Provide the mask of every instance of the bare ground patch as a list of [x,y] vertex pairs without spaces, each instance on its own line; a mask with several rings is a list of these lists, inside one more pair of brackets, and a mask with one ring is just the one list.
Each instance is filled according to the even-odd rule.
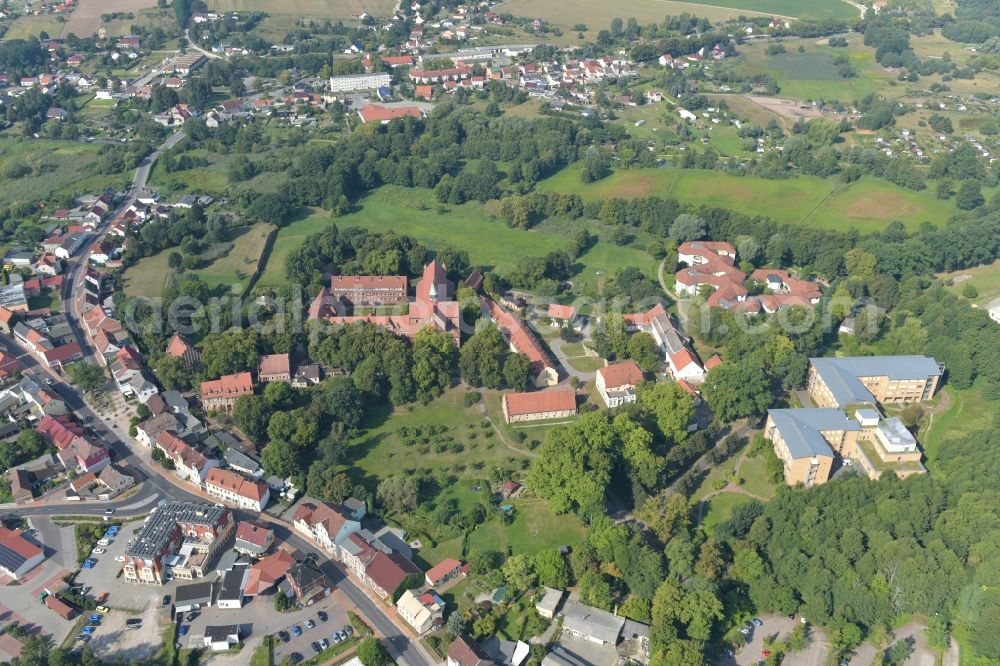
[[810,104],[802,103],[787,99],[752,95],[746,95],[745,98],[749,101],[770,111],[784,118],[796,119],[801,118],[817,118],[822,116],[822,112],[817,108]]
[[849,205],[845,212],[850,217],[869,219],[890,219],[920,212],[920,207],[903,197],[889,192],[880,192],[876,193],[868,193],[860,197]]
[[156,0],[79,0],[77,6],[64,25],[62,33],[63,36],[73,33],[80,37],[90,36],[98,31],[102,24],[101,15],[119,12],[137,12],[142,9],[156,7]]

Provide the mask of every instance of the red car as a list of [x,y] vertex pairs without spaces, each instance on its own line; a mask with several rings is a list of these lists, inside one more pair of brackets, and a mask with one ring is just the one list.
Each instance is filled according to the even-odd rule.
[[763,649],[760,653],[761,657],[766,659],[767,658],[772,655],[771,654],[769,650]]

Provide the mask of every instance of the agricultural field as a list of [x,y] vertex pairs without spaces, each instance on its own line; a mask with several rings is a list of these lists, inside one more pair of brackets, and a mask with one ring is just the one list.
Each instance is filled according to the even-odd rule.
[[767,215],[780,222],[794,224],[804,223],[832,229],[855,228],[863,232],[878,230],[893,220],[899,220],[913,230],[923,221],[944,224],[957,210],[952,202],[938,200],[926,192],[914,192],[875,178],[864,178],[848,185],[841,184],[832,179],[807,176],[781,180],[772,180],[751,176],[734,176],[705,170],[653,169],[618,171],[600,182],[583,185],[577,168],[571,166],[540,184],[538,189],[580,194],[584,201],[612,197],[671,196],[686,204],[728,207],[753,215]]
[[[432,249],[446,244],[468,252],[473,265],[507,270],[513,269],[522,257],[541,256],[551,251],[566,249],[568,240],[565,225],[547,222],[530,231],[509,228],[502,221],[490,219],[485,207],[477,203],[447,206],[441,214],[432,191],[383,186],[361,201],[358,210],[334,220],[340,228],[359,227],[376,232],[392,231],[412,236]],[[597,294],[600,277],[610,274],[625,266],[637,266],[652,278],[656,261],[644,251],[633,246],[617,246],[598,241],[579,260],[578,287],[587,295]],[[319,231],[333,220],[328,214],[318,212],[292,223],[279,231],[274,248],[259,284],[263,286],[276,286],[284,284],[284,262],[290,251],[302,243],[306,236]]]
[[576,23],[584,23],[593,31],[606,28],[614,17],[625,19],[633,16],[642,24],[652,22],[662,22],[666,16],[688,13],[714,21],[721,21],[741,16],[756,15],[819,18],[850,18],[858,16],[858,11],[844,0],[811,0],[807,3],[790,0],[709,0],[705,3],[692,0],[623,0],[611,3],[594,0],[585,0],[574,3],[570,13],[566,13],[566,4],[558,0],[510,0],[500,5],[501,11],[508,12],[516,16],[537,17],[554,24],[569,28]]
[[271,15],[288,15],[300,18],[316,18],[349,19],[366,12],[376,16],[390,16],[397,4],[393,0],[208,0],[207,4],[209,9],[217,11],[235,11],[240,12],[263,11]]
[[[221,288],[227,289],[233,286],[245,288],[263,251],[268,234],[275,228],[269,223],[233,229],[226,241],[210,248],[204,253],[203,257],[215,257],[208,265],[188,272],[198,275],[211,289]],[[144,258],[126,270],[123,276],[125,292],[128,296],[142,296],[153,298],[160,297],[165,277],[172,272],[167,263],[169,255],[178,249],[170,248],[158,254]]]
[[[889,95],[888,87],[896,85],[896,74],[878,65],[874,58],[874,50],[863,46],[859,37],[852,35],[847,48],[834,48],[811,39],[793,39],[781,40],[787,52],[768,56],[766,51],[768,44],[760,42],[739,46],[740,56],[723,64],[724,68],[734,68],[741,72],[771,75],[780,86],[779,96],[797,101],[820,99],[849,102],[871,93]],[[839,55],[848,55],[859,76],[851,78],[841,77],[833,60]],[[905,84],[899,84],[899,91],[890,96],[900,96],[906,92]],[[797,52],[800,46],[805,52]]]
[[[101,191],[108,187],[123,187],[130,178],[124,174],[97,174],[93,168],[97,162],[100,146],[73,141],[21,139],[1,139],[0,144],[0,203],[8,205],[17,202],[30,202],[45,206],[57,205],[64,197],[75,196]],[[26,174],[18,178],[11,177],[16,169],[24,170]]]
[[156,7],[156,0],[78,0],[76,7],[65,24],[62,34],[67,35],[71,32],[81,37],[88,36],[98,32],[102,24],[101,15],[122,12],[138,13],[142,9]]
[[951,281],[951,285],[946,288],[957,296],[962,295],[963,289],[968,285],[972,285],[979,294],[970,301],[978,306],[985,306],[1000,296],[1000,261],[989,264],[983,265],[973,268],[947,273],[941,273],[935,276],[943,280]]
[[65,24],[66,16],[62,14],[44,14],[36,16],[30,15],[17,17],[11,24],[4,36],[5,40],[18,39],[25,39],[31,37],[37,37],[43,32],[54,38],[59,36]]

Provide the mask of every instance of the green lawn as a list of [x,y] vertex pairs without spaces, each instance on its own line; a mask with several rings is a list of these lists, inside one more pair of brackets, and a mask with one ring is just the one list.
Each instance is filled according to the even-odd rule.
[[[243,227],[230,231],[226,243],[220,247],[210,248],[208,253],[221,254],[206,266],[188,272],[196,274],[212,289],[227,288],[236,284],[242,290],[246,285],[264,248],[265,240],[274,225],[258,224],[250,227]],[[168,266],[168,256],[179,248],[168,248],[160,253],[144,258],[126,270],[123,276],[125,292],[130,296],[159,297],[166,277],[171,271]]]
[[961,296],[964,288],[968,285],[972,285],[978,292],[978,296],[972,299],[972,302],[978,305],[986,305],[995,298],[1000,297],[1000,261],[968,269],[947,273],[938,274],[937,277],[946,280],[952,280],[953,284],[946,288],[957,296]]
[[210,166],[195,168],[181,171],[165,172],[158,162],[154,167],[150,177],[150,185],[166,194],[175,193],[185,194],[193,192],[218,196],[224,194],[230,185],[227,171],[230,158],[203,150],[195,150],[188,153],[193,156],[203,156],[209,158]]
[[701,16],[701,7],[708,6],[724,7],[746,12],[755,12],[803,18],[827,18],[850,19],[859,17],[859,12],[848,4],[839,0],[810,0],[806,2],[799,0],[709,0],[702,2],[695,0],[676,0],[677,2],[695,4],[690,13]]
[[[446,244],[468,251],[473,265],[504,270],[514,269],[521,258],[541,255],[568,248],[566,224],[548,222],[533,230],[512,229],[499,220],[491,220],[483,204],[469,203],[457,206],[449,205],[440,213],[432,191],[384,185],[361,201],[358,210],[335,220],[339,228],[360,227],[376,232],[391,231],[412,236],[432,249]],[[588,294],[598,293],[598,271],[606,275],[626,266],[637,266],[649,275],[654,275],[656,261],[642,250],[633,246],[618,246],[599,241],[578,260],[579,272],[575,279],[579,291]],[[333,220],[328,214],[317,211],[280,230],[260,284],[264,286],[277,286],[285,283],[284,265],[289,252],[300,245],[308,235],[320,231]]]
[[20,16],[13,21],[4,36],[5,40],[18,39],[37,38],[41,32],[46,32],[53,38],[58,37],[62,30],[64,22],[64,16],[52,14],[43,14],[36,16],[31,15]]
[[594,357],[580,357],[576,358],[569,358],[567,361],[571,367],[580,372],[595,372],[604,366],[604,362],[602,359]]
[[929,415],[925,417],[919,433],[918,440],[926,459],[926,464],[933,474],[936,470],[934,466],[940,445],[944,440],[960,438],[978,430],[989,428],[996,407],[984,398],[980,389],[975,384],[970,388],[961,390],[948,386],[943,389],[949,396],[950,404],[943,412]]
[[58,292],[55,288],[42,293],[38,296],[28,300],[28,307],[33,310],[44,308],[48,308],[52,311],[59,311],[61,302]]
[[834,180],[808,176],[777,180],[764,179],[754,176],[736,176],[718,172],[692,169],[686,170],[668,168],[621,170],[596,183],[582,184],[578,167],[570,166],[539,184],[539,190],[577,193],[586,201],[612,197],[634,198],[654,195],[674,197],[685,204],[728,207],[752,215],[767,215],[779,222],[794,224],[806,223],[823,228],[834,229],[855,228],[863,232],[879,230],[893,220],[902,221],[909,229],[916,229],[923,220],[942,225],[957,211],[952,201],[941,201],[926,192],[914,192],[875,178],[866,177],[846,186]]
[[776,485],[770,482],[767,475],[765,458],[762,454],[755,457],[745,459],[738,470],[738,475],[743,481],[742,486],[746,491],[758,496],[769,499],[775,495],[778,489]]
[[514,506],[515,517],[511,525],[504,527],[495,521],[480,526],[469,535],[469,550],[498,550],[505,553],[509,547],[512,553],[532,555],[542,550],[567,545],[571,546],[582,542],[585,534],[585,530],[580,520],[572,514],[554,515],[544,500],[532,498],[509,501]]
[[752,498],[741,494],[730,492],[724,492],[710,498],[707,503],[708,505],[707,510],[702,520],[702,525],[706,528],[710,528],[726,520],[731,516],[733,509],[737,506],[752,501]]

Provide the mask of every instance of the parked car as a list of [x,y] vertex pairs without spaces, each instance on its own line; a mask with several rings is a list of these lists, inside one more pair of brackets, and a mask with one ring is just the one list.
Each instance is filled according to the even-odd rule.
[[97,542],[99,546],[105,546],[110,545],[111,541],[107,538],[102,538]]
[[115,562],[120,563],[125,561],[125,556],[123,555],[119,555],[115,557]]
[[91,553],[95,555],[100,555],[105,553],[106,551],[102,548],[94,548]]
[[335,632],[335,633],[331,635],[331,641],[335,644],[339,644],[342,640],[340,633],[341,632]]
[[282,630],[278,632],[278,636],[282,643],[288,643],[290,639],[290,634],[286,631]]
[[81,634],[76,637],[77,642],[78,641],[82,641],[80,642],[87,643],[91,638],[91,636],[87,634]]
[[353,626],[349,625],[344,627],[343,634],[346,636],[344,637],[352,635],[354,631]]
[[317,654],[323,651],[319,643],[315,641],[314,640],[311,644],[313,651]]
[[305,621],[305,625],[307,629],[311,629],[315,627],[315,622],[312,621],[314,620],[308,619]]
[[115,509],[113,508],[109,508],[104,511],[105,516],[106,515],[112,515],[115,513]]
[[102,618],[100,615],[96,614],[91,614],[88,619],[88,621],[92,624],[100,624]]
[[171,601],[171,596],[169,595],[164,595],[162,599],[161,606],[165,607],[170,605]]
[[189,613],[187,618],[189,622],[194,620],[200,616],[200,612],[198,611],[191,611],[193,612]]
[[107,607],[102,605],[98,605],[95,610],[100,613],[106,613],[110,612],[110,608]]
[[98,561],[92,558],[87,558],[83,564],[83,569],[92,569]]
[[328,619],[328,614],[324,611],[320,611],[316,614],[320,622],[326,622]]
[[295,637],[301,636],[302,632],[302,629],[297,625],[293,625],[291,628],[292,635],[297,636]]
[[302,662],[304,657],[298,652],[294,652],[289,655],[290,662],[293,666]]
[[319,642],[320,646],[323,650],[327,649],[330,645],[326,638],[322,638]]
[[183,636],[187,634],[190,629],[190,625],[185,624],[180,626],[179,632],[178,632],[180,636]]
[[754,617],[752,621],[753,625],[758,628],[762,626],[763,626],[764,622],[759,618]]

